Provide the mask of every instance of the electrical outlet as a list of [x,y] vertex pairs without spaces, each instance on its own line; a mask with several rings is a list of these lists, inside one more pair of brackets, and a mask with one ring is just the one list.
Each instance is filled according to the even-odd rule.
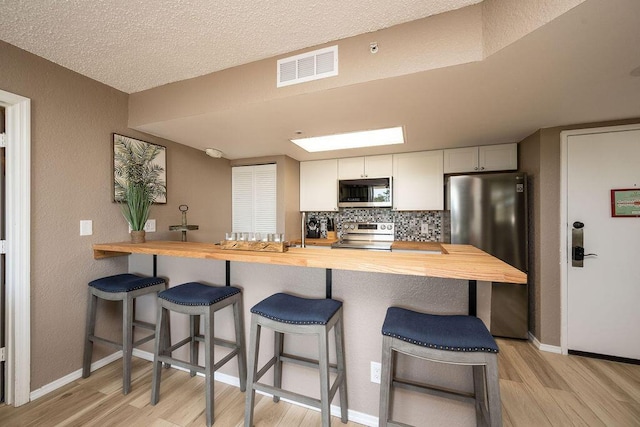
[[426,222],[422,222],[421,225],[421,234],[423,234],[425,235],[429,233],[429,228],[430,230],[429,224]]
[[155,232],[156,230],[156,220],[154,219],[148,219],[145,224],[144,229],[147,232]]
[[381,380],[381,363],[371,361],[371,382],[375,383],[380,384]]

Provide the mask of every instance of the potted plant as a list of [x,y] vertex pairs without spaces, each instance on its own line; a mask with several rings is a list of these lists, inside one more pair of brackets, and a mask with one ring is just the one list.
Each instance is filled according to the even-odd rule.
[[123,215],[131,228],[131,237],[132,243],[145,243],[145,233],[144,227],[149,216],[149,211],[154,199],[153,195],[148,186],[143,183],[132,183],[126,187],[126,199],[121,205]]

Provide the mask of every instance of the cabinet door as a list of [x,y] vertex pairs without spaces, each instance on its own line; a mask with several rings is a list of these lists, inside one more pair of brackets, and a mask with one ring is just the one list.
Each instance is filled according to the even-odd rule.
[[393,166],[392,155],[380,155],[378,156],[366,156],[364,159],[364,169],[365,177],[372,178],[388,177],[392,176],[393,172]]
[[480,170],[485,171],[517,170],[517,143],[510,144],[504,144],[479,147],[479,162]]
[[275,164],[251,166],[240,166],[232,168],[232,232],[259,232],[272,233],[276,232],[277,192],[277,168]]
[[444,173],[452,173],[473,172],[478,171],[478,147],[467,147],[463,148],[451,149],[444,150]]
[[351,158],[344,158],[338,159],[338,179],[358,179],[364,177],[365,163],[365,157],[353,157]]
[[444,204],[443,169],[443,150],[398,154],[393,156],[393,204],[395,210],[443,210]]
[[337,211],[337,189],[338,163],[337,159],[302,162],[300,164],[300,211]]

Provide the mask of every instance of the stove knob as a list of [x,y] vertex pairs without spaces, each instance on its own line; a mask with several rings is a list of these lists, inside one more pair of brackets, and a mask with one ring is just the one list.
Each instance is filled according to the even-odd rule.
[[393,226],[391,223],[389,226],[388,224],[388,230],[392,230]]
[[385,230],[386,228],[387,227],[383,224],[383,226],[382,224],[380,228],[382,229],[380,230]]

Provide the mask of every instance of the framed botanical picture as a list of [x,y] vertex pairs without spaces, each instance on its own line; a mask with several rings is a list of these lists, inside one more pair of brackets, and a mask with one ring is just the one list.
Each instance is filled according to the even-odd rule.
[[131,184],[140,184],[152,192],[154,203],[163,204],[167,202],[166,175],[166,147],[114,133],[113,138],[114,195],[114,202],[121,202],[125,200],[126,188]]

